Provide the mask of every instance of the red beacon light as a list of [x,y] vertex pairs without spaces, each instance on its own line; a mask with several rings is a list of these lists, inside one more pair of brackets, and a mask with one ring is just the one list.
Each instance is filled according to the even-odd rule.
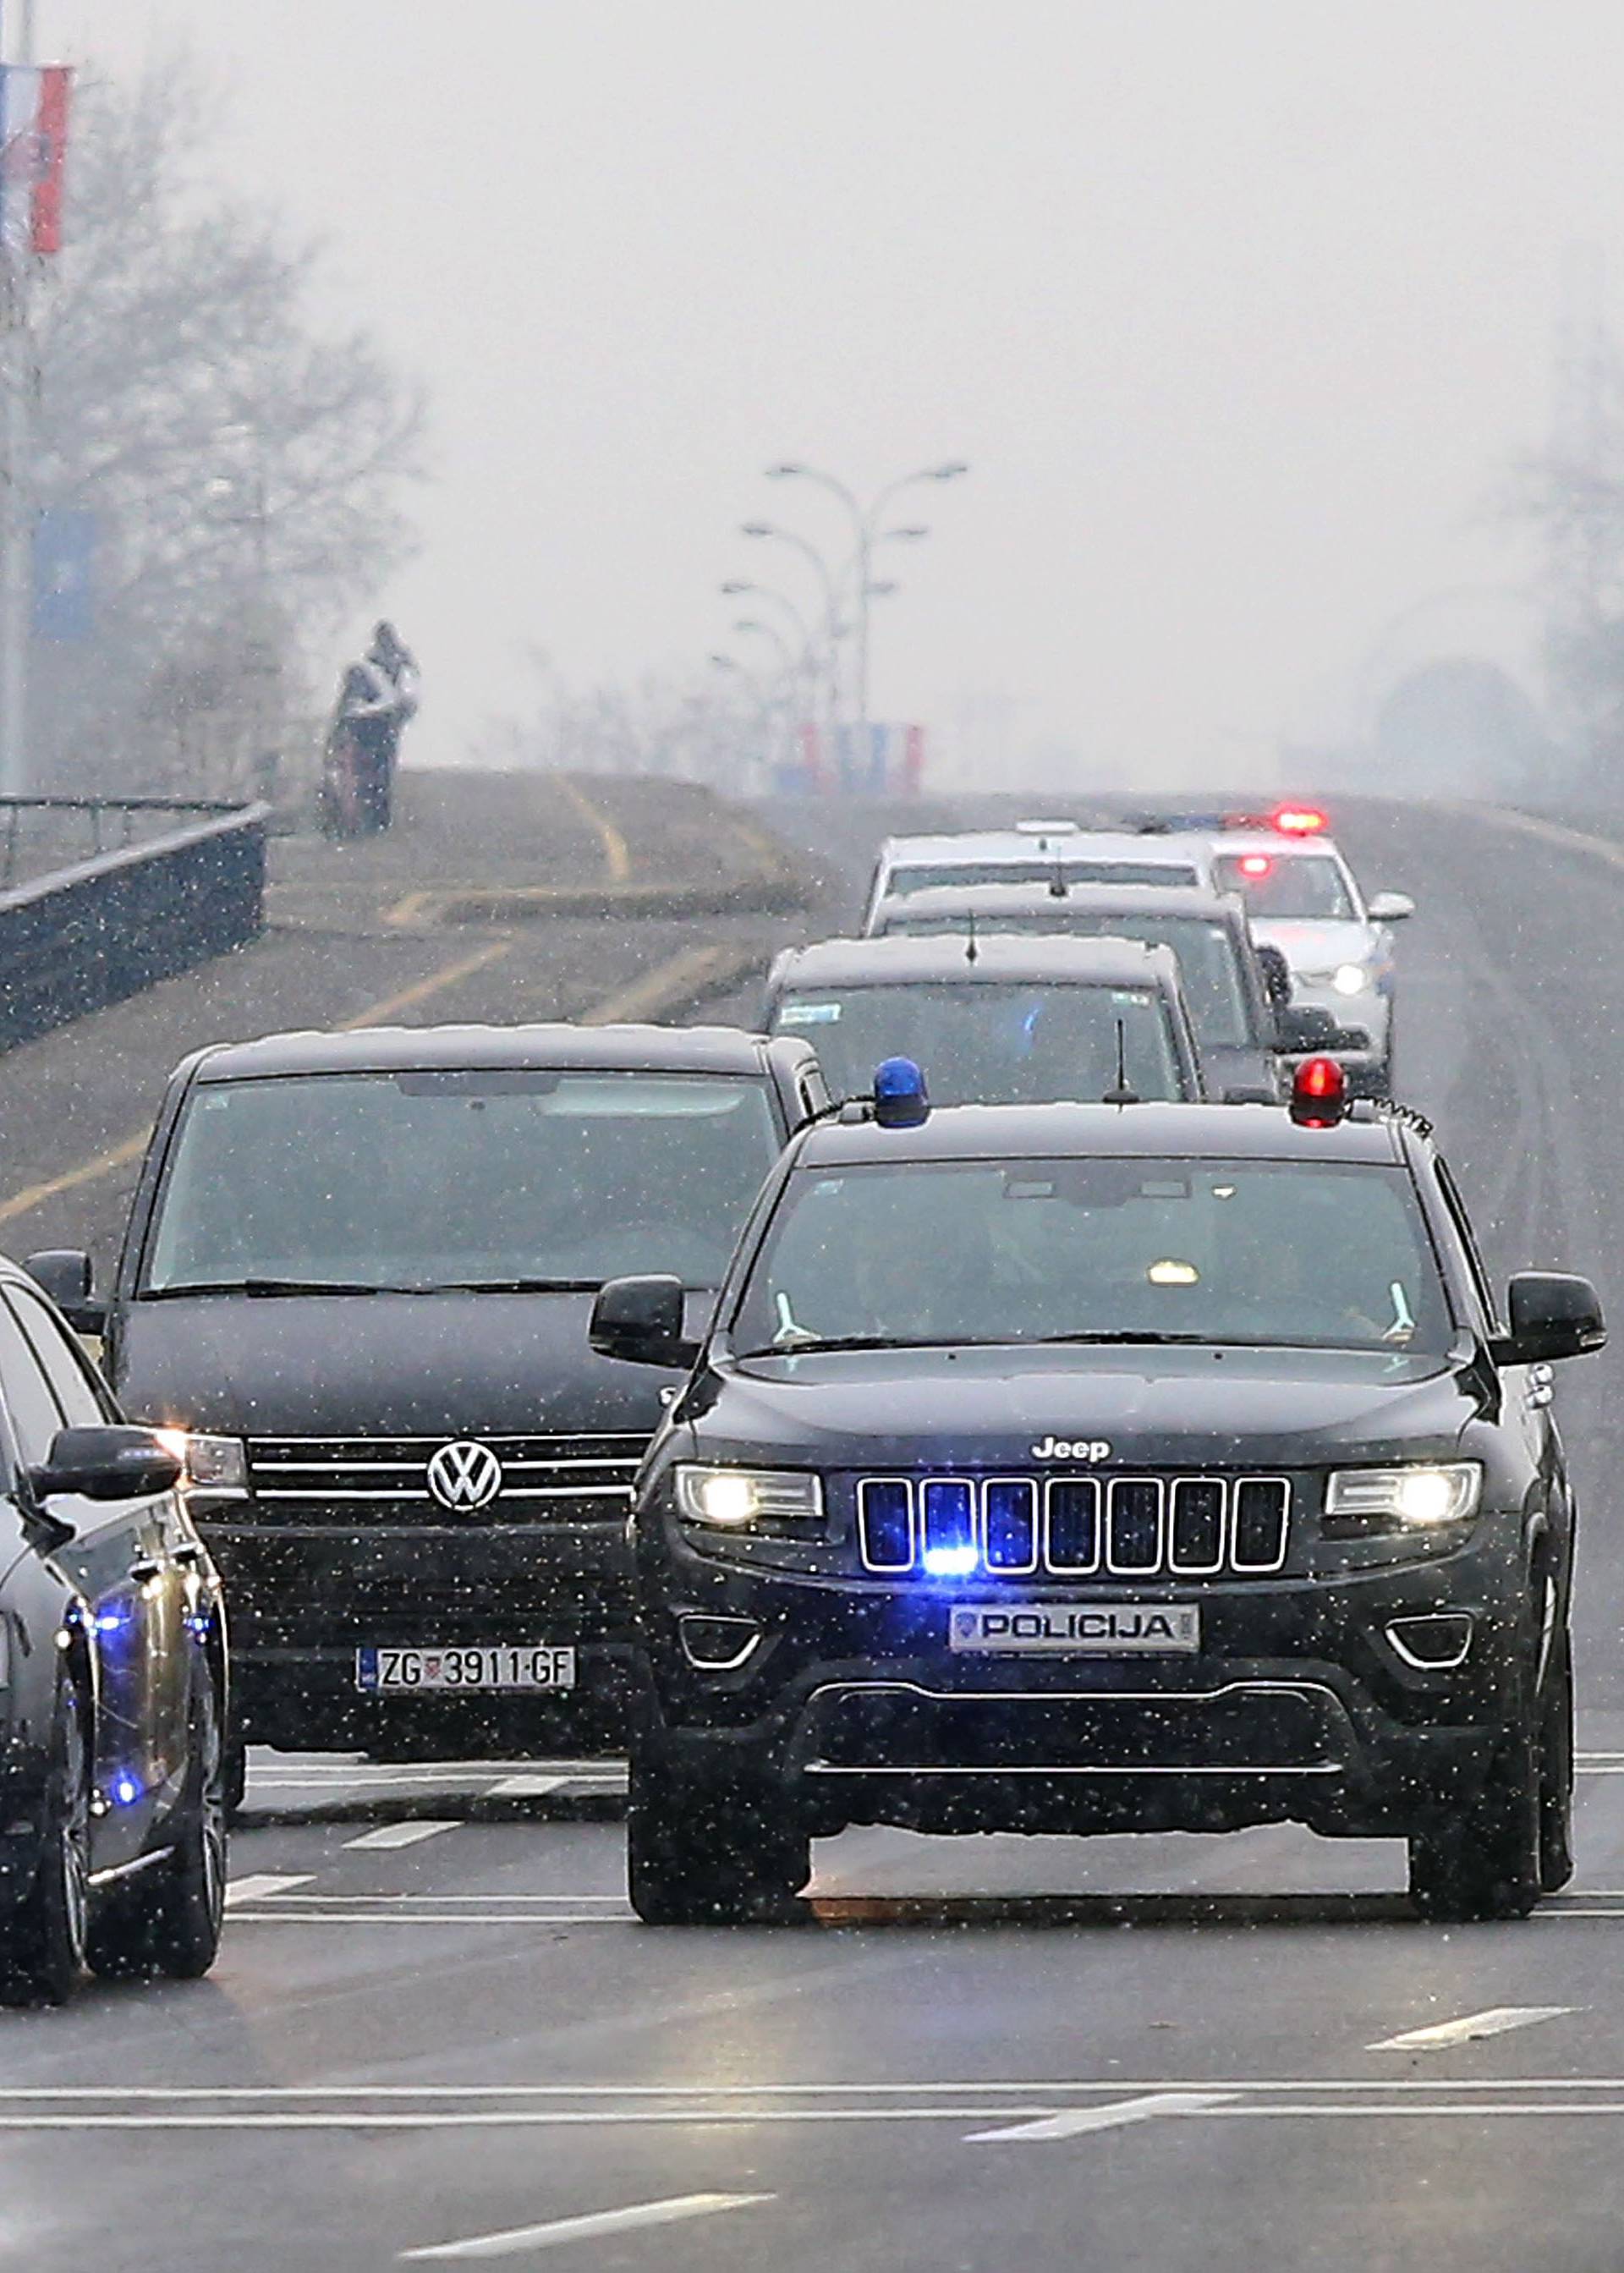
[[1328,826],[1328,817],[1321,809],[1303,806],[1283,805],[1275,809],[1270,817],[1270,826],[1280,834],[1300,836],[1314,835],[1324,832]]
[[1261,853],[1250,853],[1241,856],[1239,865],[1242,875],[1252,878],[1263,878],[1270,873],[1274,866],[1272,856]]
[[1318,1054],[1302,1061],[1293,1075],[1290,1107],[1291,1118],[1299,1126],[1316,1129],[1336,1128],[1344,1119],[1348,1102],[1346,1073],[1336,1058]]

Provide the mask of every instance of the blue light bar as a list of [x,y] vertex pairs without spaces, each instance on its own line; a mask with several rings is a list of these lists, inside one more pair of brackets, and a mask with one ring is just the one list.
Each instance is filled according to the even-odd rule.
[[901,1055],[885,1060],[876,1069],[873,1084],[874,1119],[880,1127],[919,1127],[928,1119],[930,1110],[923,1071],[914,1061]]

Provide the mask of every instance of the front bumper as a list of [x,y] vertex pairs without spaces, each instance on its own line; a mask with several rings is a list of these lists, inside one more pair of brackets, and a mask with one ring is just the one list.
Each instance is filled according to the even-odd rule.
[[[1330,1834],[1388,1835],[1424,1828],[1471,1798],[1509,1717],[1523,1605],[1502,1554],[1487,1546],[1444,1557],[1327,1579],[999,1590],[1030,1603],[1116,1598],[1200,1607],[1201,1648],[1189,1654],[1108,1656],[952,1652],[946,1645],[954,1592],[919,1585],[891,1589],[758,1577],[682,1557],[646,1619],[653,1678],[651,1732],[696,1774],[771,1775],[819,1831],[871,1820],[927,1830],[1218,1829],[1293,1819]],[[734,1617],[758,1626],[761,1639],[737,1669],[707,1672],[692,1665],[683,1639],[683,1617]],[[1398,1621],[1439,1617],[1471,1621],[1464,1658],[1453,1666],[1410,1664],[1388,1632]]]
[[[383,1527],[365,1531],[326,1526],[208,1521],[202,1528],[225,1586],[231,1622],[233,1689],[238,1729],[245,1738],[294,1749],[401,1746],[421,1756],[451,1758],[484,1752],[610,1749],[622,1741],[633,1662],[628,1549],[619,1520],[569,1523]],[[569,1645],[576,1650],[576,1687],[566,1692],[362,1692],[355,1684],[358,1649],[482,1643]]]

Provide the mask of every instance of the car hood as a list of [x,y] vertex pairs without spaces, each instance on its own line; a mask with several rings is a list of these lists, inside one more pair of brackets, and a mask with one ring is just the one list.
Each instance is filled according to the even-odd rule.
[[[225,1434],[341,1437],[651,1432],[662,1415],[661,1389],[672,1382],[669,1372],[598,1357],[587,1342],[591,1294],[184,1299],[131,1305],[119,1322],[115,1375],[120,1398],[134,1417]],[[701,1332],[714,1296],[691,1296],[690,1331]]]
[[1372,957],[1379,939],[1378,927],[1355,922],[1334,920],[1254,920],[1254,936],[1262,944],[1276,947],[1283,954],[1290,968],[1294,971],[1328,971],[1343,962],[1365,963]]
[[1054,1441],[1109,1446],[1098,1458],[1112,1466],[1304,1466],[1364,1457],[1442,1457],[1453,1449],[1479,1403],[1470,1380],[1448,1360],[1390,1353],[1200,1347],[1046,1347],[815,1354],[742,1361],[699,1382],[690,1405],[706,1454],[827,1467],[1049,1465],[1037,1448]]

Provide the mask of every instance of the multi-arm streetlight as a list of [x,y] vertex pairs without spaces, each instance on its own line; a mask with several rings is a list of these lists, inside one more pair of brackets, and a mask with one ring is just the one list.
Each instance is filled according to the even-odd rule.
[[922,536],[929,533],[924,528],[881,531],[879,523],[891,500],[902,491],[925,482],[944,482],[958,478],[969,471],[966,463],[954,461],[919,469],[887,484],[866,507],[847,484],[821,469],[796,461],[784,461],[766,469],[772,479],[808,479],[836,495],[850,516],[856,544],[857,640],[856,686],[857,721],[861,735],[865,741],[869,706],[869,605],[872,556],[876,544],[893,536]]

